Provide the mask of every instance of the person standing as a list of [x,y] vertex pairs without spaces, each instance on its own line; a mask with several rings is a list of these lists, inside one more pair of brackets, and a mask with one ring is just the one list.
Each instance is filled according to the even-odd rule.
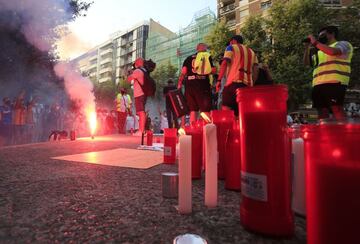
[[217,91],[219,91],[221,87],[221,81],[223,77],[227,74],[226,84],[225,84],[222,95],[222,110],[233,110],[237,116],[238,114],[238,105],[236,101],[236,90],[240,88],[249,87],[253,86],[255,81],[258,79],[259,68],[258,67],[258,60],[256,55],[254,51],[250,48],[244,45],[243,44],[243,38],[239,35],[235,35],[230,39],[230,43],[227,47],[225,51],[223,60],[221,64],[220,70],[216,87]]
[[169,92],[177,89],[172,79],[169,79],[167,85],[168,86],[165,86],[163,90],[163,94],[165,97],[166,111],[168,124],[168,128],[178,128],[178,121],[175,114],[171,103],[170,98],[168,95]]
[[11,129],[12,121],[12,115],[11,100],[8,98],[4,98],[3,100],[3,104],[4,105],[0,106],[0,137],[4,137],[4,145],[8,145],[11,143],[12,133],[12,127]]
[[270,85],[274,84],[274,82],[269,68],[267,64],[263,63],[259,63],[259,71],[257,80],[254,82],[254,86],[263,85]]
[[183,82],[185,79],[185,98],[187,102],[188,106],[190,110],[190,122],[195,122],[197,118],[197,111],[204,112],[209,118],[212,105],[212,95],[210,81],[210,75],[216,73],[216,67],[213,65],[212,58],[207,50],[207,45],[203,43],[199,43],[196,48],[197,53],[190,56],[185,59],[178,82],[178,89],[182,89]]
[[145,132],[146,120],[146,114],[145,110],[146,102],[147,98],[142,88],[145,82],[145,72],[147,72],[144,67],[144,59],[142,58],[137,58],[134,63],[134,67],[135,69],[132,73],[132,74],[127,77],[127,81],[132,83],[133,84],[134,96],[136,112],[139,117],[139,133],[136,133],[136,135],[140,135],[144,133]]
[[[313,88],[312,93],[313,106],[318,110],[319,119],[324,119],[329,118],[331,111],[336,119],[341,119],[345,118],[343,107],[346,90],[350,80],[351,68],[351,62],[354,48],[348,41],[337,41],[339,32],[337,26],[328,26],[321,29],[318,33],[318,40],[312,35],[308,35],[308,41],[305,48],[304,61],[305,65],[311,65],[314,67],[312,84]],[[313,55],[310,54],[310,47],[311,45],[319,51]]]
[[27,129],[26,137],[26,141],[27,143],[31,143],[34,142],[35,129],[34,110],[35,105],[36,101],[36,98],[35,98],[28,102],[28,103],[26,107],[26,131]]
[[128,113],[129,114],[130,114],[131,108],[131,104],[132,104],[130,95],[128,94],[126,88],[120,88],[120,93],[117,95],[116,100],[116,108],[118,121],[118,130],[119,134],[124,134],[126,133],[125,128],[126,121]]
[[15,144],[19,144],[24,143],[25,139],[25,135],[26,115],[26,108],[24,100],[25,96],[25,91],[22,91],[16,99],[15,102],[13,111],[14,111],[13,121],[14,127],[14,142]]

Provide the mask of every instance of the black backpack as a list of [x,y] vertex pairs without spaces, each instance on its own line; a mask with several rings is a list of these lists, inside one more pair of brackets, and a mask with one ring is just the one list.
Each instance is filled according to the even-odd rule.
[[140,68],[140,69],[144,74],[144,83],[142,84],[139,83],[145,96],[149,96],[151,97],[155,95],[156,89],[156,83],[154,79],[150,76],[150,72],[148,71],[144,68]]

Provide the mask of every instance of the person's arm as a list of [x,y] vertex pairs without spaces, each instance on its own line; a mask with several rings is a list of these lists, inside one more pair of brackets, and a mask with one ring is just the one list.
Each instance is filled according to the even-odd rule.
[[332,56],[337,56],[342,54],[342,50],[339,48],[333,47],[329,47],[328,45],[320,43],[316,39],[313,35],[309,35],[308,37],[310,40],[312,45],[322,51],[326,54]]
[[181,72],[181,73],[178,80],[178,84],[177,88],[180,89],[181,89],[183,80],[184,80],[187,73],[187,68],[184,66],[183,65]]
[[214,67],[213,61],[211,56],[210,55],[209,59],[212,69],[211,70],[211,74],[216,74],[217,73],[217,69],[215,65]]
[[223,78],[227,70],[229,60],[227,59],[223,59],[223,62],[222,60],[221,64],[218,77],[216,85],[216,92],[219,92],[221,87],[221,81]]
[[254,86],[254,84],[257,80],[259,75],[259,66],[257,63],[253,65],[252,77],[252,81],[253,81],[251,85],[250,83],[250,86]]
[[259,64],[258,59],[256,55],[254,55],[253,58],[253,62],[252,77],[252,84],[251,82],[250,86],[254,86],[254,84],[257,80],[259,76]]
[[227,71],[228,65],[232,61],[234,54],[233,48],[232,45],[228,45],[225,50],[223,59],[220,66],[220,72],[219,70],[218,80],[216,86],[216,90],[218,93],[221,87],[221,81],[225,75]]
[[128,76],[127,80],[129,81],[127,82],[131,82],[132,80],[136,81],[141,85],[145,84],[144,83],[144,72],[142,70],[138,69],[136,69],[132,74]]
[[307,43],[305,47],[305,49],[303,57],[303,62],[305,66],[311,66],[310,53],[310,43]]
[[273,78],[270,70],[268,66],[267,65],[263,65],[263,67],[265,71],[267,80],[273,82]]
[[36,96],[30,101],[29,105],[31,108],[34,107],[35,103],[38,101],[38,97]]

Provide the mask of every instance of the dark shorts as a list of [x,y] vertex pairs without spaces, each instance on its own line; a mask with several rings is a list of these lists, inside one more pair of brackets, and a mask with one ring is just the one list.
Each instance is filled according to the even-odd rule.
[[143,96],[135,97],[135,106],[137,114],[139,112],[143,112],[145,111],[145,107],[146,101],[147,99],[145,95],[141,95]]
[[347,86],[343,85],[341,85],[341,83],[332,84],[328,83],[330,84],[323,84],[314,86],[312,91],[312,95],[313,107],[317,109],[327,108],[331,109],[331,106],[342,106],[344,102],[345,94]]
[[207,80],[194,80],[186,81],[185,88],[185,98],[190,111],[210,112],[212,108],[212,105],[211,92],[209,80],[205,79]]
[[222,95],[222,105],[231,108],[234,112],[237,117],[238,115],[238,104],[236,100],[236,91],[237,89],[246,87],[248,86],[242,83],[234,83],[236,82],[224,87]]

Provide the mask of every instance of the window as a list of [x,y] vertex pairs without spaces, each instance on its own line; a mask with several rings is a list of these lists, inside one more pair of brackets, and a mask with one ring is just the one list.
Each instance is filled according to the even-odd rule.
[[341,0],[320,0],[320,2],[326,5],[341,5]]
[[271,7],[272,5],[272,1],[267,1],[265,2],[261,2],[260,5],[261,9],[264,10],[265,10]]
[[142,26],[138,28],[137,31],[137,38],[142,38],[143,37],[143,33],[144,29],[143,31],[143,26]]

